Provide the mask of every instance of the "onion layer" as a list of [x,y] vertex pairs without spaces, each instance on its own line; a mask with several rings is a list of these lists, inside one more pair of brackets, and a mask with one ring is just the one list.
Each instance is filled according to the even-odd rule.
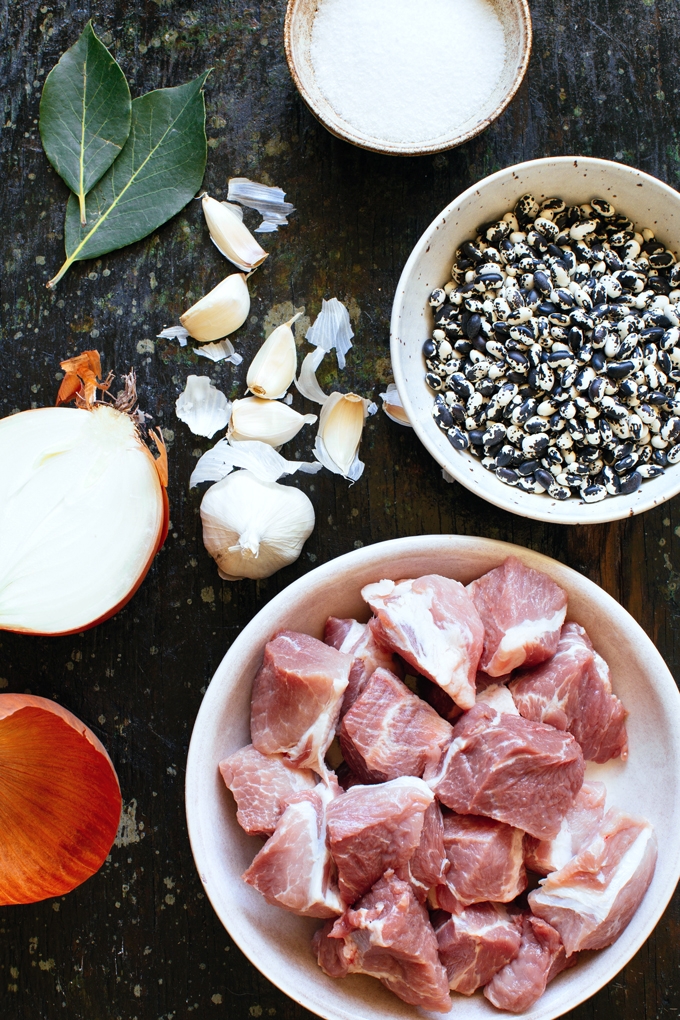
[[135,593],[168,531],[167,462],[161,436],[156,439],[162,456],[157,462],[141,438],[133,416],[111,404],[97,403],[89,406],[42,408],[16,414],[0,421],[0,629],[48,635],[66,634],[88,628],[110,617]]
[[120,819],[121,797],[117,777],[105,748],[89,729],[66,709],[46,699],[28,695],[1,694],[0,699],[0,905],[28,903],[67,893],[87,879],[101,867],[113,843]]

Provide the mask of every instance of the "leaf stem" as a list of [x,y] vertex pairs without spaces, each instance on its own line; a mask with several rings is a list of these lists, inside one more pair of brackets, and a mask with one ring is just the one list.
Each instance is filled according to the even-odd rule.
[[73,255],[67,258],[56,275],[46,283],[46,289],[53,289],[59,281],[65,274],[75,259]]

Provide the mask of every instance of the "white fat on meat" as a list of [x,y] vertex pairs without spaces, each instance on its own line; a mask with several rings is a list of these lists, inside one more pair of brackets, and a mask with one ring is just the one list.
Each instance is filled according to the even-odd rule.
[[496,656],[503,662],[503,673],[510,672],[524,663],[526,655],[525,651],[528,646],[538,645],[546,636],[560,631],[566,616],[566,605],[547,616],[534,620],[528,619],[509,628],[505,633],[496,651]]
[[486,703],[500,713],[520,715],[511,694],[506,685],[494,683],[487,686],[476,695],[476,703]]
[[585,781],[575,799],[574,803],[565,816],[557,836],[552,840],[538,840],[528,835],[525,836],[525,860],[527,867],[539,874],[545,875],[562,868],[596,835],[604,816],[606,793],[605,783],[594,781]]
[[632,817],[612,807],[608,812],[597,834],[577,855],[562,868],[541,881],[540,887],[529,895],[529,903],[534,914],[544,919],[559,932],[568,954],[584,949],[601,949],[615,941],[627,925],[640,903],[651,881],[656,863],[657,846],[653,828],[645,819]]
[[396,582],[385,580],[364,586],[362,596],[376,614],[384,643],[400,655],[423,675],[435,682],[464,710],[474,706],[476,672],[483,645],[484,629],[471,597],[460,582],[438,575],[426,575],[420,578]]

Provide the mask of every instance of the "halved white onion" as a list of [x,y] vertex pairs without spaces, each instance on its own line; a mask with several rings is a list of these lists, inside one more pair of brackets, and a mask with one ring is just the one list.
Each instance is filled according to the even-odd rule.
[[165,459],[158,463],[145,445],[131,416],[110,405],[98,404],[91,408],[48,407],[27,411],[0,420],[0,629],[50,635],[65,634],[82,630],[110,617],[134,594],[167,534],[168,513]]

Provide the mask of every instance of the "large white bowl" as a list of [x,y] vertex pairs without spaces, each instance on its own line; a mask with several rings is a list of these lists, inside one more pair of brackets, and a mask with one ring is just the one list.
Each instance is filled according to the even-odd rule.
[[[608,803],[645,816],[655,827],[659,845],[658,865],[651,885],[631,923],[614,945],[600,952],[585,954],[576,967],[558,976],[532,1010],[524,1014],[525,1020],[552,1020],[594,994],[627,963],[651,933],[673,893],[680,873],[680,697],[669,671],[651,641],[628,613],[599,587],[560,563],[525,549],[493,540],[456,536],[424,536],[389,541],[351,552],[306,574],[269,602],[240,634],[221,663],[204,698],[191,738],[186,777],[186,807],[192,850],[203,886],[224,926],[252,963],[270,980],[297,1002],[328,1020],[416,1020],[423,1013],[396,998],[374,979],[357,975],[336,981],[321,972],[309,948],[312,933],[321,922],[300,918],[271,906],[240,878],[262,843],[245,835],[236,822],[234,801],[218,774],[218,761],[250,741],[249,727],[251,683],[261,662],[264,645],[279,628],[290,628],[321,637],[327,615],[368,617],[359,593],[363,584],[383,578],[415,577],[432,571],[447,574],[466,584],[515,553],[528,565],[549,573],[569,594],[568,617],[586,626],[596,648],[610,664],[615,691],[630,711],[628,726],[631,753],[627,762],[588,767],[588,774],[605,779],[609,790]],[[455,995],[451,1014],[461,1020],[500,1015],[480,994],[468,998]]]
[[431,416],[434,395],[426,384],[422,344],[433,332],[433,314],[427,303],[432,290],[450,280],[454,252],[464,240],[476,234],[478,225],[497,219],[514,206],[518,198],[529,191],[539,200],[552,196],[562,197],[570,204],[582,204],[594,197],[603,197],[634,221],[638,228],[649,227],[676,255],[680,244],[680,195],[667,185],[641,171],[618,163],[592,158],[567,156],[533,160],[506,168],[478,182],[449,204],[425,231],[412,252],[401,275],[394,299],[391,322],[391,356],[395,381],[410,421],[423,445],[452,477],[496,506],[533,519],[569,524],[593,524],[635,515],[671,498],[680,491],[680,467],[669,468],[664,475],[644,483],[638,491],[628,496],[607,497],[603,502],[588,504],[573,498],[562,502],[507,486],[470,454],[455,450]]

